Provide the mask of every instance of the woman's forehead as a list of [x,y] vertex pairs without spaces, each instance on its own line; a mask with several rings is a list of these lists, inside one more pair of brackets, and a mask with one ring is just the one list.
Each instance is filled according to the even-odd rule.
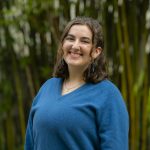
[[75,35],[73,34],[77,35],[81,35],[86,37],[87,36],[90,38],[92,38],[92,32],[90,28],[86,25],[82,25],[78,24],[76,25],[72,25],[68,32],[68,34],[71,34]]

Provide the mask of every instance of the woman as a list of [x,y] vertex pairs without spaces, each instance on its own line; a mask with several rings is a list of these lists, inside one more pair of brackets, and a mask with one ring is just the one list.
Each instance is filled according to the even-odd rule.
[[119,91],[115,85],[107,79],[106,65],[103,51],[104,45],[101,25],[94,19],[86,17],[77,17],[68,23],[62,35],[58,51],[57,59],[54,71],[54,77],[45,82],[39,91],[33,102],[30,114],[26,133],[25,150],[128,150],[128,115],[125,104]]

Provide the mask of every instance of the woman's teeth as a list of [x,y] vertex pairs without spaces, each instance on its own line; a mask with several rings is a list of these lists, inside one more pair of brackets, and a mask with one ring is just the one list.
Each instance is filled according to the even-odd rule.
[[82,54],[81,53],[73,52],[70,51],[69,53],[73,55],[78,55],[82,56]]

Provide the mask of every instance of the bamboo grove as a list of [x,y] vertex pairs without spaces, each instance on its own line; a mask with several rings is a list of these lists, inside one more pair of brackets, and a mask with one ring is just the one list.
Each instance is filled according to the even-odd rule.
[[150,0],[4,0],[0,0],[0,150],[22,150],[24,142],[25,132],[30,107],[33,99],[42,83],[51,77],[57,48],[61,32],[68,21],[76,16],[82,15],[92,17],[98,19],[103,25],[105,40],[105,51],[108,62],[108,68],[110,75],[112,81],[117,84],[121,91],[125,100],[130,116],[130,127],[129,144],[130,150],[146,150],[150,149],[150,76]]

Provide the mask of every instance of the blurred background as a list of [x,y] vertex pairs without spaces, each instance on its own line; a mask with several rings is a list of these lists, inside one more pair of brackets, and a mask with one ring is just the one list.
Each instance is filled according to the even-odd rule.
[[111,79],[120,89],[125,100],[130,116],[130,129],[129,142],[130,150],[150,150],[150,0],[0,0],[0,150],[23,150],[26,126],[31,104],[33,99],[40,87],[47,79],[51,78],[58,44],[61,34],[67,22],[77,16],[89,16],[99,20],[102,23],[105,37],[105,52],[108,63],[108,68]]

